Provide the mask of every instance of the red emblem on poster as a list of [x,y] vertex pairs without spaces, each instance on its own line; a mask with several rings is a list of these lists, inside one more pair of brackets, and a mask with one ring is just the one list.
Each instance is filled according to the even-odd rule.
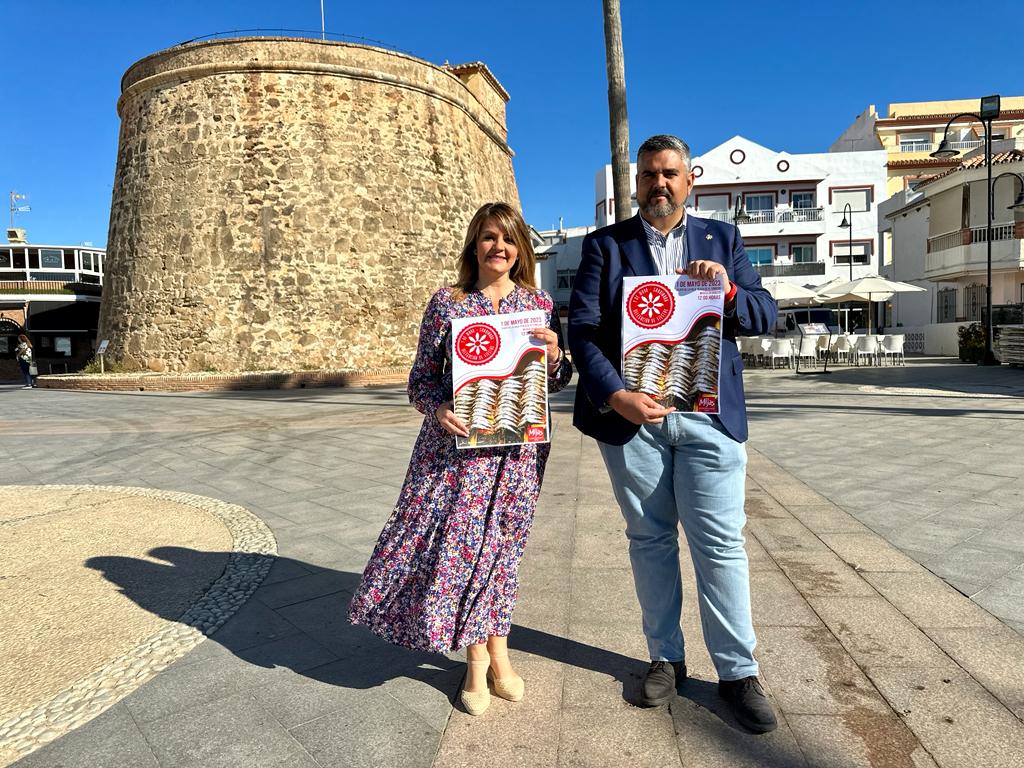
[[486,323],[474,323],[464,328],[458,335],[455,342],[455,352],[462,361],[472,365],[484,365],[495,358],[500,347],[500,338],[496,329]]
[[639,285],[629,294],[626,304],[628,316],[632,323],[638,327],[645,329],[654,329],[666,324],[674,312],[675,306],[675,299],[670,289],[661,283],[651,282]]

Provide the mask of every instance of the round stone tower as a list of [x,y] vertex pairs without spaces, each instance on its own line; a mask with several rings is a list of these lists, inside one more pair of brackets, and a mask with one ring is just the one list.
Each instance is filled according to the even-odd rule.
[[165,371],[332,368],[363,370],[411,364],[420,320],[430,293],[452,280],[467,223],[480,204],[499,199],[519,206],[505,122],[506,92],[482,63],[440,67],[393,51],[352,44],[289,38],[247,38],[186,44],[151,55],[132,66],[124,76],[118,110],[122,121],[111,212],[100,337],[111,340],[108,355],[128,369]]

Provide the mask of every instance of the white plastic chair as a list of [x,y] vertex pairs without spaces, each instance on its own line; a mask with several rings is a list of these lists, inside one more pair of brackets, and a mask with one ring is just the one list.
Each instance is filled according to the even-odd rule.
[[876,335],[864,335],[858,337],[855,349],[857,365],[860,365],[862,358],[868,357],[868,364],[876,364],[879,353],[879,347]]
[[818,358],[822,360],[828,358],[829,348],[829,336],[825,335],[818,335],[816,346]]
[[905,365],[904,348],[905,334],[885,335],[882,342],[881,351],[884,358],[888,360],[891,356],[893,366],[896,365],[898,360],[900,365]]
[[798,347],[796,353],[796,357],[800,360],[809,359],[812,365],[816,367],[818,354],[818,337],[814,336],[804,336],[800,338]]
[[794,351],[792,342],[789,338],[769,339],[769,348],[768,355],[770,358],[773,370],[776,366],[776,362],[779,358],[784,359],[789,367],[793,366]]
[[852,348],[849,338],[843,334],[839,334],[833,339],[832,352],[837,362],[840,358],[849,365]]
[[747,364],[753,364],[760,352],[760,343],[758,337],[746,337],[740,336],[736,338],[738,347],[741,356]]
[[760,346],[761,348],[759,356],[766,368],[769,362],[772,346],[774,340],[770,337],[760,337]]

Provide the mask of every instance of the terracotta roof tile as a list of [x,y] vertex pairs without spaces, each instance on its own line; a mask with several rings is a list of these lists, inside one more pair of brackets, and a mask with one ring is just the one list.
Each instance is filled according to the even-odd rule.
[[[903,123],[918,121],[943,121],[948,120],[958,113],[952,112],[931,114],[898,116],[894,117],[878,118],[875,124],[890,125],[897,125]],[[995,121],[1000,121],[1024,118],[1024,109],[1015,109],[1011,110],[1003,110]]]
[[[977,155],[960,162],[955,166],[926,180],[922,181],[919,188],[956,172],[985,166],[985,159],[984,155]],[[992,154],[992,164],[995,165],[1024,161],[1024,151],[1016,149],[1005,151]]]
[[954,167],[960,164],[960,160],[953,158],[927,158],[896,160],[891,160],[887,162],[887,168],[928,167],[936,168],[949,167]]

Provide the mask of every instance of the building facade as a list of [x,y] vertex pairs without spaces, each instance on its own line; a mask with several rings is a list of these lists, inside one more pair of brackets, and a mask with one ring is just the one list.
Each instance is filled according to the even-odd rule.
[[[927,293],[893,295],[884,305],[883,324],[907,329],[909,350],[940,354],[957,354],[956,328],[967,323],[984,321],[987,280],[987,174],[983,156],[978,150],[959,165],[893,197],[882,206],[879,223],[881,240],[890,243],[882,272],[884,276],[927,288]],[[997,144],[993,159],[994,190],[992,236],[992,300],[994,325],[1004,322],[1019,323],[1024,299],[1024,211],[1011,208],[1022,186],[1016,178],[997,178],[1006,171],[1024,174],[1024,146],[1005,148]]]
[[535,250],[537,261],[537,271],[538,285],[551,294],[557,306],[561,309],[567,308],[578,266],[581,260],[582,244],[585,237],[596,228],[589,226],[584,226],[535,231]]
[[20,375],[14,355],[18,336],[25,333],[32,340],[35,360],[40,374],[78,371],[92,358],[95,347],[106,254],[104,249],[82,246],[31,244],[25,241],[23,230],[8,230],[8,242],[0,246],[0,379],[15,379]]
[[[696,178],[686,209],[695,216],[738,223],[750,260],[762,277],[783,278],[802,285],[817,286],[836,278],[850,279],[878,271],[880,263],[877,218],[878,203],[885,197],[886,157],[884,150],[793,154],[771,150],[738,135],[702,155],[691,158],[691,168]],[[598,226],[604,226],[615,218],[610,164],[597,173],[595,188],[595,219]],[[635,163],[630,170],[635,212]],[[852,220],[852,229],[840,226],[847,216]]]
[[[925,179],[960,165],[959,158],[938,159],[929,156],[937,149],[948,121],[956,115],[966,112],[978,112],[981,102],[977,99],[954,100],[890,103],[887,117],[880,117],[872,104],[854,121],[832,145],[831,151],[884,150],[887,154],[887,181],[883,200],[908,188],[912,190]],[[1024,138],[1024,96],[1001,98],[1001,114],[993,123],[993,140],[1009,140]],[[983,145],[983,127],[976,121],[965,119],[953,123],[947,136],[952,147],[966,153]]]

